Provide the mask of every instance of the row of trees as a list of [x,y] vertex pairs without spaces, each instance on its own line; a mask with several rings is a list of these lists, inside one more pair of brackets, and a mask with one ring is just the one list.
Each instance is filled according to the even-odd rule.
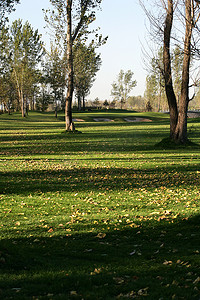
[[[68,33],[64,31],[68,26],[69,18],[68,14],[65,21],[63,18],[64,12],[67,4],[63,4],[63,1],[51,1],[56,10],[46,12],[45,18],[48,24],[55,29],[55,42],[51,44],[51,49],[47,52],[42,41],[41,36],[36,29],[36,32],[27,21],[24,25],[21,20],[16,20],[10,27],[3,21],[0,28],[0,38],[1,42],[0,53],[0,100],[3,107],[9,112],[11,108],[17,110],[21,109],[23,118],[28,111],[28,107],[45,110],[50,103],[54,103],[56,115],[58,104],[64,107],[67,102],[69,115],[71,115],[71,101],[68,94],[66,101],[66,96],[70,88],[72,97],[74,89],[78,102],[79,109],[85,108],[85,97],[89,92],[101,63],[100,55],[96,53],[96,49],[106,41],[96,32],[95,37],[92,41],[88,42],[89,31],[88,26],[94,19],[94,14],[93,10],[89,15],[85,15],[87,10],[95,7],[93,1],[86,1],[84,11],[80,12],[78,9],[83,1],[78,1],[74,4],[69,1],[71,11],[76,9],[76,18],[80,13],[82,18],[76,26],[76,31],[72,48],[73,69],[69,64]],[[66,129],[71,131],[71,124]],[[73,76],[71,80],[70,74],[73,70]],[[7,8],[12,6],[8,4]],[[72,120],[70,116],[70,123]]]
[[37,30],[35,32],[27,21],[23,26],[21,19],[12,23],[10,29],[4,26],[1,31],[1,38],[3,45],[1,48],[1,66],[0,64],[1,72],[0,82],[1,96],[1,101],[7,108],[9,112],[13,105],[18,111],[21,106],[22,115],[24,118],[28,100],[32,97],[35,86],[39,79],[39,75],[38,64],[41,60],[43,53],[43,44],[40,36]]

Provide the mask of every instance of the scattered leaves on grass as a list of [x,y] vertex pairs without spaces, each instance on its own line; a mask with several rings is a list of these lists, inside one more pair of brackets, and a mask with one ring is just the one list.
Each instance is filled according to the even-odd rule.
[[141,296],[148,296],[147,290],[148,292],[149,287],[145,287],[147,288],[140,289],[138,292],[138,295]]
[[173,263],[174,262],[170,261],[165,260],[163,263],[163,265],[172,265]]
[[90,275],[96,275],[101,273],[102,271],[102,269],[100,268],[95,268],[93,272],[90,273]]
[[199,283],[200,283],[200,277],[198,277],[194,280],[193,284],[196,285]]
[[100,239],[102,239],[106,237],[106,233],[98,233],[98,235],[96,237]]

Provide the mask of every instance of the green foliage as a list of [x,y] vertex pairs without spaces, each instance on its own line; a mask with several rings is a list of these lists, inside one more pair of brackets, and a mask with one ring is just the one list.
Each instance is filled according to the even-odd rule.
[[165,93],[165,89],[164,86],[165,86],[163,74],[163,47],[160,47],[160,48],[155,56],[155,57],[152,58],[150,62],[149,73],[146,78],[146,87],[144,95],[148,104],[149,101],[151,106],[154,111],[164,111],[168,110],[168,105]]
[[121,69],[118,75],[117,82],[114,82],[112,85],[111,95],[114,97],[114,100],[120,101],[121,105],[121,109],[122,109],[124,102],[125,104],[127,100],[130,92],[137,84],[136,80],[132,80],[132,78],[134,74],[131,70],[129,70],[126,72],[122,70]]
[[128,96],[126,108],[134,110],[143,110],[141,111],[145,110],[145,98],[141,96],[130,96],[129,98]]
[[[169,130],[169,116],[165,114],[108,110],[108,111],[76,113],[74,118],[86,120],[75,124],[84,133],[76,136],[63,133],[63,115],[58,115],[57,121],[51,113],[30,113],[28,117],[22,120],[19,114],[0,115],[1,153],[0,168],[1,176],[0,187],[1,191],[0,226],[1,233],[0,252],[0,298],[5,299],[11,298],[16,299],[128,299],[199,299],[199,241],[200,237],[199,216],[199,208],[200,152],[198,148],[158,149],[153,146],[167,135]],[[200,129],[199,118],[188,122],[189,127],[196,126],[190,137],[193,142],[198,142]],[[126,117],[151,119],[153,122],[123,122]],[[114,122],[94,122],[94,118],[112,118]]]
[[76,95],[78,99],[79,103],[78,104],[80,110],[82,106],[85,107],[85,105],[84,101],[91,88],[96,76],[96,74],[100,68],[101,63],[101,59],[99,54],[96,54],[94,46],[92,42],[89,46],[79,42],[74,45],[73,51],[74,59],[74,84],[76,92]]
[[[53,6],[54,10],[47,10],[45,13],[45,19],[48,25],[54,31],[55,40],[61,48],[66,59],[67,74],[67,78],[66,85],[67,89],[65,111],[65,125],[66,131],[74,131],[75,127],[72,121],[72,102],[74,90],[74,84],[75,80],[74,75],[74,59],[75,55],[74,50],[77,45],[84,45],[88,39],[88,37],[91,33],[95,34],[95,38],[93,39],[91,44],[93,49],[105,43],[106,39],[103,39],[102,36],[97,33],[98,29],[90,31],[89,26],[95,19],[95,15],[96,11],[100,6],[101,0],[78,0],[72,1],[52,0],[50,1]],[[83,90],[87,88],[88,89],[89,84],[87,82],[87,86],[82,87],[78,84],[80,77],[78,79],[78,70],[77,73],[76,83],[79,89]],[[80,97],[85,97],[78,92],[79,103],[80,105]],[[76,66],[76,70],[78,69],[77,67],[78,63]],[[84,86],[86,81],[84,80]],[[98,41],[95,43],[96,39]]]
[[14,10],[14,5],[20,2],[20,0],[1,0],[0,7],[0,29],[1,31],[1,27],[4,26],[5,22],[8,21],[8,17],[7,19],[6,14],[12,12],[10,11]]
[[45,84],[41,84],[40,88],[40,92],[36,100],[36,109],[43,112],[47,110],[48,106],[54,102],[54,100],[49,89]]
[[150,101],[147,101],[146,106],[146,111],[151,112],[152,111],[152,107]]
[[51,94],[53,95],[55,108],[59,104],[61,105],[60,106],[64,107],[64,93],[66,85],[66,75],[67,77],[65,57],[62,57],[62,54],[58,47],[51,44],[51,49],[49,53],[47,51],[43,65],[43,80],[44,84],[49,85],[51,90]]
[[12,108],[17,110],[21,107],[23,117],[24,116],[26,107],[28,107],[28,100],[30,103],[33,96],[35,87],[39,80],[39,73],[38,66],[44,53],[43,52],[43,42],[41,41],[41,37],[37,30],[34,31],[30,24],[28,22],[22,23],[21,19],[14,21],[10,28],[4,27],[0,32],[2,37],[0,51],[1,56],[0,75],[0,84],[2,92],[1,95],[1,102],[9,109],[12,105]]

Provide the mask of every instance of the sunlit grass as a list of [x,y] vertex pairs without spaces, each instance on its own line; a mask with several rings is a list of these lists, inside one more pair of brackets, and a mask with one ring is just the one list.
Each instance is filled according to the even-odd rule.
[[[199,213],[200,153],[198,147],[173,150],[156,149],[155,144],[168,136],[169,128],[168,116],[162,114],[107,111],[109,112],[90,112],[74,114],[74,118],[81,118],[87,122],[76,122],[76,128],[83,134],[68,134],[64,132],[63,115],[59,115],[57,121],[52,114],[30,113],[29,117],[22,120],[20,114],[0,115],[0,137],[1,141],[0,156],[1,187],[0,226],[1,237],[0,250],[0,298],[5,299],[164,299],[199,299],[200,284],[199,273]],[[189,120],[190,139],[195,143],[199,142],[200,125],[198,120]],[[124,121],[125,116],[134,117],[141,116],[152,120],[152,122],[128,123]],[[113,122],[97,122],[93,120],[97,115],[108,118],[114,118]]]

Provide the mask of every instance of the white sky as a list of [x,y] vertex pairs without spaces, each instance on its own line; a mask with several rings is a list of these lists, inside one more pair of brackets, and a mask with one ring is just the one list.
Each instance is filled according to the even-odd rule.
[[[101,69],[97,74],[96,80],[91,90],[90,95],[86,98],[94,100],[97,96],[101,100],[112,99],[110,95],[111,91],[111,84],[115,81],[120,70],[122,69],[126,72],[130,68],[134,73],[134,77],[137,81],[137,86],[132,90],[131,95],[143,95],[145,87],[146,73],[144,66],[142,54],[142,48],[145,44],[145,37],[146,33],[145,24],[145,15],[137,0],[103,0],[102,7],[102,11],[97,13],[97,18],[95,22],[95,27],[101,26],[100,32],[105,36],[108,36],[108,40],[106,44],[100,48],[102,63]],[[21,17],[24,21],[28,20],[30,24],[42,34],[44,42],[48,45],[50,37],[46,32],[42,8],[47,9],[50,5],[48,0],[21,0],[21,4],[16,6],[16,11],[11,13],[9,17],[11,22]]]

